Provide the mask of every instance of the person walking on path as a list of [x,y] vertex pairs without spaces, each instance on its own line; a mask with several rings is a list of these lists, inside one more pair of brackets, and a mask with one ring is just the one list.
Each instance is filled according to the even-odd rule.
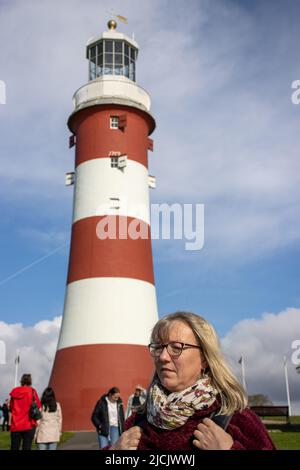
[[3,419],[2,426],[2,431],[5,431],[5,427],[7,432],[8,430],[9,432],[9,399],[6,399],[2,406]]
[[138,411],[138,410],[144,403],[146,399],[146,390],[140,385],[136,385],[134,394],[130,395],[127,406],[126,415],[126,419],[134,412]]
[[93,411],[91,419],[97,431],[99,444],[100,449],[106,446],[114,444],[118,439],[124,430],[124,415],[123,404],[120,395],[120,390],[116,387],[112,387],[109,391],[98,400]]
[[47,387],[44,391],[41,399],[42,409],[42,418],[38,422],[38,424],[35,435],[35,439],[38,445],[39,450],[56,450],[58,443],[60,439],[62,428],[62,413],[60,404],[56,400],[54,391],[51,387]]
[[31,374],[23,374],[21,381],[21,386],[13,388],[10,394],[10,401],[11,423],[10,427],[11,437],[11,450],[19,450],[22,443],[22,450],[31,450],[33,440],[35,433],[35,429],[37,425],[37,421],[29,417],[29,410],[34,400],[39,408],[41,408],[41,404],[37,392],[32,386],[32,379]]

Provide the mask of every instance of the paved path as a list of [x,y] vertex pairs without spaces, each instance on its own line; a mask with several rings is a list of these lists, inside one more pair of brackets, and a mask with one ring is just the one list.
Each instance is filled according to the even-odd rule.
[[57,450],[99,450],[98,440],[97,437],[96,432],[77,432],[74,436],[64,443],[59,446]]

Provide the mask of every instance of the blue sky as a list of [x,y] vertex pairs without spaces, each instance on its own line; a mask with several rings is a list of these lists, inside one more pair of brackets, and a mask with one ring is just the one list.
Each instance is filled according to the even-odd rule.
[[[72,211],[72,188],[64,187],[64,174],[74,168],[74,151],[68,149],[67,119],[72,110],[72,94],[87,81],[86,41],[106,29],[107,11],[111,6],[129,19],[129,26],[120,25],[119,30],[129,35],[134,31],[140,50],[137,66],[137,80],[152,96],[152,111],[157,123],[154,139],[154,153],[150,155],[150,172],[157,177],[157,189],[151,191],[152,202],[205,204],[205,246],[200,252],[185,251],[183,241],[153,241],[155,275],[160,315],[181,309],[197,312],[209,319],[222,337],[230,335],[240,322],[249,319],[264,323],[263,314],[274,314],[274,330],[281,313],[300,308],[299,280],[300,196],[299,145],[300,107],[291,102],[292,81],[300,78],[300,62],[298,57],[300,4],[290,0],[258,1],[212,0],[187,2],[149,0],[120,2],[65,0],[58,2],[48,0],[0,1],[0,44],[0,79],[6,82],[8,103],[0,106],[1,165],[0,170],[0,247],[0,319],[6,326],[21,323],[26,330],[43,321],[50,321],[62,315]],[[299,315],[294,317],[293,330],[283,334],[281,353],[290,351],[291,340],[300,337]],[[15,273],[41,259],[41,261],[12,277]]]

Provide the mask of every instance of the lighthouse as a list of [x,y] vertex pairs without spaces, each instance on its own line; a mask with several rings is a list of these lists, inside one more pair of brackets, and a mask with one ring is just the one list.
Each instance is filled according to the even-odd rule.
[[68,120],[68,126],[71,133],[69,146],[75,148],[75,171],[66,175],[66,184],[74,186],[72,229],[64,311],[58,344],[50,381],[63,410],[64,430],[88,430],[93,428],[90,419],[95,402],[113,386],[119,386],[125,407],[128,398],[138,382],[148,386],[153,370],[147,347],[152,327],[158,319],[151,244],[149,188],[154,186],[154,178],[148,173],[148,152],[153,150],[153,141],[149,137],[155,128],[155,122],[150,112],[150,98],[148,93],[136,83],[136,64],[139,48],[135,40],[117,31],[117,23],[110,19],[107,31],[89,41],[86,50],[89,67],[89,81],[75,92],[73,99],[74,108]]

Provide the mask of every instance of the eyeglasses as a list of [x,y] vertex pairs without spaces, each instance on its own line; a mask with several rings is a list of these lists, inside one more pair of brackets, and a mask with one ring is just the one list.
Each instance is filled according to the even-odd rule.
[[167,349],[168,354],[172,357],[178,357],[181,355],[182,351],[186,349],[193,348],[201,349],[201,347],[196,345],[192,345],[187,343],[177,342],[170,342],[166,344],[152,343],[151,342],[148,346],[149,351],[152,357],[159,357],[165,348]]

